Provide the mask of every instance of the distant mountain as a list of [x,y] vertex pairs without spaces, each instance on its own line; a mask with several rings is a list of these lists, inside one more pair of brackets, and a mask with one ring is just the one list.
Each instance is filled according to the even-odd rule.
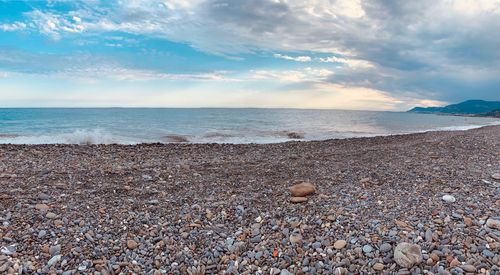
[[500,101],[469,100],[463,102],[442,107],[415,107],[407,112],[422,113],[450,114],[459,115],[480,115],[482,116],[494,111],[500,111]]

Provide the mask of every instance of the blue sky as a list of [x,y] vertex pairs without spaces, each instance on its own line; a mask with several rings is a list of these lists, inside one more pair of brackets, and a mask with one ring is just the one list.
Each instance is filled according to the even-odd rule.
[[496,34],[500,26],[500,0],[445,0],[399,1],[377,0],[260,0],[238,1],[209,0],[53,1],[0,1],[0,107],[54,106],[87,107],[126,106],[143,107],[273,107],[402,110],[418,105],[427,106],[456,102],[471,98],[493,100],[500,100],[500,36]]

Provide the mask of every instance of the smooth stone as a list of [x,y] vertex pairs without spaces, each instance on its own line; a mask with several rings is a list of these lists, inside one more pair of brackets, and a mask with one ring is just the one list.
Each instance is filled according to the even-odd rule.
[[443,201],[450,203],[452,203],[456,201],[455,197],[451,195],[444,195],[442,198]]
[[364,253],[368,253],[372,252],[373,249],[372,246],[368,245],[364,245],[362,249]]
[[384,253],[388,252],[392,250],[392,245],[391,245],[387,243],[383,243],[380,247],[380,249],[379,247],[380,251],[384,252]]
[[51,246],[49,249],[49,253],[52,257],[53,256],[60,254],[61,250],[61,245],[54,245],[56,246]]
[[500,173],[494,173],[494,175],[493,173],[491,177],[496,180],[500,180]]
[[399,243],[396,247],[394,251],[394,259],[396,263],[402,267],[410,268],[419,263],[423,260],[421,249],[419,245],[403,242],[404,243]]
[[460,268],[465,271],[468,272],[476,272],[476,268],[472,265],[461,265]]
[[433,233],[431,229],[427,229],[425,233],[425,241],[429,243],[432,242],[432,237]]
[[0,253],[7,255],[11,255],[15,253],[16,251],[17,250],[15,245],[10,245],[8,246],[2,247],[0,251],[2,252]]
[[290,242],[293,244],[298,244],[302,243],[302,237],[301,235],[296,233],[292,233],[289,238]]
[[128,240],[127,243],[127,247],[132,250],[138,247],[138,243],[136,241],[132,240]]
[[315,186],[308,182],[301,182],[303,183],[293,185],[290,189],[291,195],[294,197],[304,197],[311,194],[315,193],[316,189],[315,190]]
[[39,199],[42,200],[49,200],[50,198],[50,196],[44,193],[40,193],[38,196]]
[[300,203],[307,202],[308,199],[305,197],[291,197],[290,200],[290,202],[295,203]]
[[38,238],[42,238],[46,236],[47,233],[46,230],[40,230],[38,234]]
[[347,243],[345,240],[339,240],[334,243],[334,248],[338,250],[339,250],[345,247]]
[[486,226],[490,228],[500,230],[500,220],[496,220],[492,218],[489,218],[486,222]]
[[60,255],[56,255],[54,256],[48,261],[47,265],[50,267],[57,263],[58,262],[59,262],[62,256]]
[[286,269],[282,269],[280,273],[280,275],[292,275],[294,274],[290,272]]
[[385,266],[383,265],[385,264],[379,263],[375,263],[373,266],[373,268],[374,270],[379,271],[383,270]]
[[50,212],[46,214],[46,218],[53,219],[54,219],[58,216],[55,214],[56,213]]
[[44,211],[47,211],[49,208],[50,207],[46,204],[36,204],[35,206],[35,210],[36,209]]

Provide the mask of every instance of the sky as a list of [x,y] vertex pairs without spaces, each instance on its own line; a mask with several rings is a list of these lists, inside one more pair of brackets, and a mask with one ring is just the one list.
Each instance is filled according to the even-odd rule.
[[500,100],[500,0],[430,0],[410,1],[364,0],[160,0],[15,1],[0,0],[0,107],[251,107],[318,108],[381,110],[405,110],[415,106],[436,106],[471,99]]

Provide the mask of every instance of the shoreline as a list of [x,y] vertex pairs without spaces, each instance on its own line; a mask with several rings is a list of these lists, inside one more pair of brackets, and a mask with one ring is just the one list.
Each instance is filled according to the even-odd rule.
[[[0,145],[0,250],[13,248],[11,255],[0,252],[0,272],[23,270],[23,273],[89,273],[114,274],[132,272],[140,274],[188,273],[199,274],[237,273],[244,274],[306,274],[323,273],[346,274],[353,272],[368,274],[442,272],[500,273],[500,231],[487,225],[500,216],[500,180],[492,177],[500,171],[500,125],[461,131],[435,131],[399,135],[261,144],[210,144],[63,145]],[[405,268],[394,260],[395,247],[403,242],[417,244],[421,247],[422,261]],[[303,203],[292,203],[289,188],[302,180],[315,185],[316,192]],[[443,201],[443,195],[452,195],[456,202]]]
[[[494,123],[485,125],[472,125],[456,126],[442,127],[435,129],[430,129],[412,132],[404,133],[376,134],[363,136],[343,137],[335,137],[323,139],[306,139],[307,133],[292,131],[275,131],[276,133],[275,137],[287,138],[286,140],[271,142],[227,142],[223,141],[203,142],[192,141],[190,135],[172,134],[168,134],[163,137],[165,142],[156,141],[152,142],[123,143],[115,142],[107,142],[103,143],[97,142],[63,143],[0,143],[0,146],[5,145],[19,145],[23,146],[42,145],[56,145],[60,146],[65,145],[80,145],[84,146],[97,145],[110,145],[114,146],[118,145],[129,146],[151,145],[186,144],[196,144],[200,145],[219,144],[227,144],[238,145],[242,144],[251,145],[264,145],[285,143],[292,142],[326,142],[332,140],[344,140],[360,138],[371,138],[382,137],[401,136],[437,132],[444,132],[465,131],[490,127],[500,126],[500,119],[498,123]],[[35,138],[38,136],[28,136],[8,133],[6,134],[0,134],[0,142],[2,138]],[[205,136],[218,136],[235,137],[226,134],[210,133]],[[62,133],[58,135],[68,135],[68,133]],[[42,136],[46,138],[49,136]],[[80,129],[75,132],[81,131]]]

